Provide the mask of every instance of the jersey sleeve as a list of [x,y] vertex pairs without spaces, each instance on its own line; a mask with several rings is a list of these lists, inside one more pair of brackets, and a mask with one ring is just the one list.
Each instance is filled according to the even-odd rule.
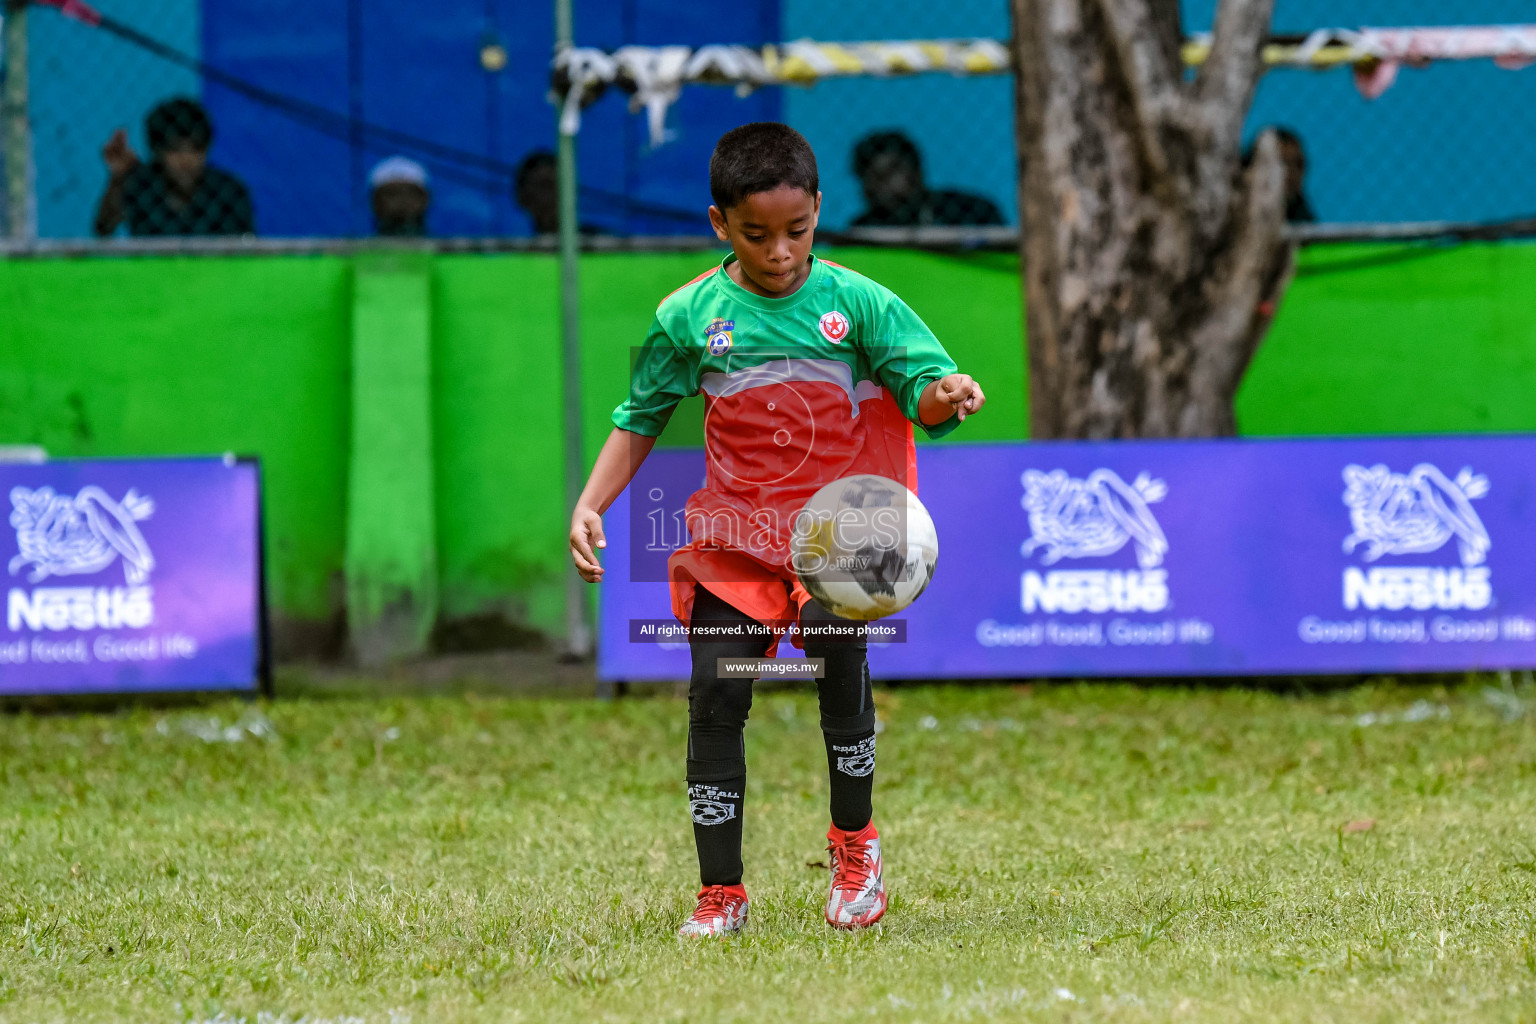
[[659,314],[634,362],[631,375],[629,395],[613,412],[612,421],[621,429],[651,437],[661,434],[679,402],[697,391],[690,362],[666,330]]
[[923,424],[919,418],[919,401],[923,391],[933,381],[956,372],[956,365],[943,346],[917,314],[893,293],[886,292],[877,299],[867,355],[878,382],[894,396],[904,415],[932,438],[943,437],[959,425],[959,416],[953,416],[941,423],[931,426]]

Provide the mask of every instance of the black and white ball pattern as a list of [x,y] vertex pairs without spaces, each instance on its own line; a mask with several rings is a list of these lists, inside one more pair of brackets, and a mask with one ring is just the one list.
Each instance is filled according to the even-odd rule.
[[868,621],[902,612],[922,593],[933,577],[938,553],[937,535],[931,517],[916,495],[896,481],[876,475],[856,475],[837,480],[819,490],[801,509],[791,538],[792,565],[803,585],[826,609],[843,618]]

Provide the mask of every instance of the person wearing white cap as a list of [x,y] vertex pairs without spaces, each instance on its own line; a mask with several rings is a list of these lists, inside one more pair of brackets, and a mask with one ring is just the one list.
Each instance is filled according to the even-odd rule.
[[426,234],[426,216],[430,201],[429,180],[426,170],[420,163],[403,156],[395,155],[380,161],[370,173],[371,204],[377,233],[382,236],[422,236]]

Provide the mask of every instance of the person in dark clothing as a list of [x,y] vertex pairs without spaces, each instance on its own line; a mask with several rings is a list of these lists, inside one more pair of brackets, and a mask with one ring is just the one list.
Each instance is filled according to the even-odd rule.
[[[1276,135],[1284,171],[1284,184],[1285,218],[1288,223],[1316,223],[1317,217],[1305,193],[1305,178],[1307,167],[1307,158],[1301,138],[1293,129],[1283,126],[1270,126]],[[1242,152],[1242,166],[1246,169],[1252,161],[1253,149],[1251,145]]]
[[[515,201],[528,217],[535,235],[552,235],[558,233],[560,224],[560,199],[558,177],[558,161],[555,154],[547,150],[535,150],[526,156],[519,165],[515,175],[513,194]],[[592,224],[578,222],[578,234],[590,236],[604,234],[603,229]]]
[[101,151],[111,177],[98,205],[94,226],[97,236],[110,237],[124,221],[132,236],[215,235],[241,235],[255,233],[252,206],[247,188],[238,178],[207,163],[207,154],[214,132],[205,109],[193,99],[179,98],[160,103],[146,118],[146,136],[153,159],[145,165],[131,146],[123,129],[116,130]]
[[850,223],[855,227],[911,227],[937,225],[1001,225],[1005,221],[997,206],[982,196],[957,190],[928,188],[924,182],[921,156],[915,144],[904,133],[891,131],[868,135],[857,144],[853,153],[853,170],[861,183],[867,209]]
[[557,160],[554,154],[546,150],[539,150],[531,153],[520,163],[515,176],[514,195],[516,203],[528,216],[535,234],[553,234],[559,231],[559,198]]
[[428,173],[421,163],[399,155],[384,159],[374,167],[370,174],[370,202],[378,235],[388,237],[420,237],[428,234],[426,220],[431,198]]
[[1307,160],[1302,140],[1294,130],[1282,126],[1275,129],[1285,170],[1285,183],[1286,221],[1293,223],[1315,223],[1317,218],[1305,193],[1305,179]]

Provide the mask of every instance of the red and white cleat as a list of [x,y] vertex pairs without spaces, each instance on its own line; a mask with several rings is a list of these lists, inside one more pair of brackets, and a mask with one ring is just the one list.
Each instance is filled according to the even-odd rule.
[[856,929],[870,926],[881,918],[887,906],[887,896],[883,881],[883,862],[879,834],[871,822],[858,832],[845,832],[833,826],[828,834],[832,879],[825,915],[827,922],[836,928]]
[[682,937],[725,937],[739,932],[746,922],[749,901],[743,886],[739,884],[730,886],[718,885],[701,887],[695,912],[681,927],[677,933]]

